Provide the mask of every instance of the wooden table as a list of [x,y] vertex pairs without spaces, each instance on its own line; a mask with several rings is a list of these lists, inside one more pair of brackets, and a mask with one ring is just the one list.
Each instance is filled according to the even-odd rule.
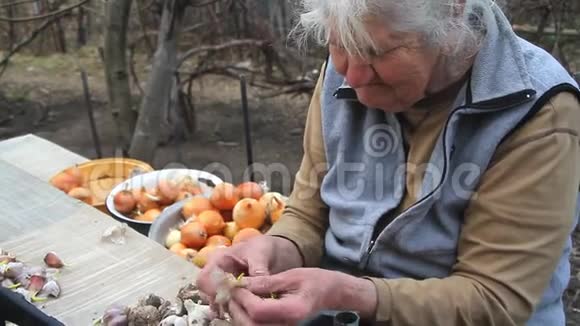
[[69,166],[88,160],[42,138],[31,135],[0,141],[0,248],[10,252],[26,263],[38,265],[43,265],[42,259],[48,251],[56,251],[68,266],[64,267],[58,280],[62,288],[62,296],[38,306],[45,312],[67,325],[88,325],[101,316],[106,307],[114,303],[133,304],[141,297],[149,293],[154,293],[172,300],[180,287],[194,280],[198,271],[194,265],[171,253],[162,246],[128,227],[125,246],[102,241],[101,236],[104,230],[120,223],[90,206],[70,197],[48,184],[49,178],[57,172]]

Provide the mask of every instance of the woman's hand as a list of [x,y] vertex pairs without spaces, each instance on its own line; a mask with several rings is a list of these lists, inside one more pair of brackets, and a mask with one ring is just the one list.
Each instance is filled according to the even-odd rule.
[[358,278],[342,273],[320,269],[314,269],[298,268],[270,276],[252,277],[245,278],[245,287],[233,290],[229,307],[229,311],[236,325],[294,325],[309,318],[323,310],[344,310],[355,311],[360,314],[361,319],[371,320],[374,316],[377,304],[377,296],[374,284],[369,280]]
[[249,240],[215,252],[201,271],[197,279],[197,287],[212,300],[216,294],[216,288],[211,276],[213,271],[217,268],[237,276],[243,273],[248,276],[263,276],[278,273],[293,268],[301,267],[303,262],[298,248],[290,241],[280,237],[269,236],[262,235],[253,238]]

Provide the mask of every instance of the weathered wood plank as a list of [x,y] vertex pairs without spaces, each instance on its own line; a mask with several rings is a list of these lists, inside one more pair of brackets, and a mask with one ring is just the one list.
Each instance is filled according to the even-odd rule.
[[66,168],[89,160],[64,148],[37,136],[30,134],[23,136],[9,139],[0,142],[0,159],[14,165],[32,175],[42,180],[48,181],[53,175]]
[[114,303],[127,304],[136,303],[138,298],[151,292],[172,299],[180,287],[195,279],[198,269],[192,264],[171,253],[162,246],[128,228],[126,245],[117,245],[102,241],[101,234],[109,227],[121,224],[112,218],[87,205],[68,196],[41,180],[12,165],[0,160],[0,247],[14,254],[26,263],[41,265],[43,256],[49,251],[56,251],[68,265],[63,269],[59,279],[63,291],[61,297],[40,305],[45,312],[68,325],[88,325],[102,314],[106,307]]
[[0,212],[0,241],[4,241],[31,231],[42,229],[51,224],[72,215],[76,211],[87,205],[75,200],[66,200],[68,196],[55,188],[51,188],[49,184],[36,178],[22,170],[6,162],[0,160]]

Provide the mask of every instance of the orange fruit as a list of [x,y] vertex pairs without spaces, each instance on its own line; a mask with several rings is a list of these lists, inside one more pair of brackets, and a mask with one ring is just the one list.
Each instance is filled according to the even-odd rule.
[[206,246],[231,246],[231,240],[225,236],[221,235],[213,235],[215,236],[211,236],[207,241]]
[[168,249],[172,252],[179,255],[182,250],[187,248],[183,243],[179,242],[174,244]]
[[264,193],[263,188],[258,184],[254,182],[247,182],[239,184],[236,188],[236,191],[238,195],[239,198],[252,198],[258,200],[261,198]]
[[207,262],[216,251],[226,247],[218,246],[205,246],[197,253],[193,259],[193,263],[197,266],[201,268],[203,268]]
[[238,193],[237,195],[236,188],[230,183],[224,183],[219,184],[214,188],[210,197],[210,201],[214,207],[220,210],[232,210],[236,204],[239,200]]
[[185,203],[182,209],[182,215],[184,219],[186,219],[194,215],[198,215],[205,211],[211,210],[215,210],[211,203],[209,199],[202,197],[197,196],[192,198]]
[[250,198],[246,198],[239,201],[234,208],[233,213],[233,221],[241,228],[239,229],[252,228],[259,229],[264,223],[266,219],[266,211],[263,205],[260,204],[257,200]]
[[201,223],[206,229],[209,236],[221,234],[225,226],[225,222],[224,222],[223,218],[219,212],[214,210],[208,210],[201,213],[197,216],[197,221]]
[[140,215],[136,216],[136,218],[135,219],[139,221],[152,222],[161,214],[161,210],[157,208],[153,208],[148,210],[144,213]]
[[233,239],[232,244],[234,245],[241,242],[245,241],[249,239],[263,234],[258,230],[251,228],[247,228],[239,231]]
[[235,236],[239,231],[240,230],[238,226],[235,222],[227,222],[223,232],[226,237],[230,240],[233,240]]
[[181,242],[187,246],[187,247],[195,249],[199,249],[204,246],[207,240],[208,236],[207,230],[205,228],[201,223],[197,222],[191,222],[184,225],[181,229]]

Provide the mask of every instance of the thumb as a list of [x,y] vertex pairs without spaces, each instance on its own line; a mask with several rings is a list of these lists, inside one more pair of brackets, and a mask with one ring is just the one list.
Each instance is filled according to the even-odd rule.
[[248,257],[248,272],[250,277],[259,276],[266,276],[270,274],[269,262],[265,256],[258,253]]

